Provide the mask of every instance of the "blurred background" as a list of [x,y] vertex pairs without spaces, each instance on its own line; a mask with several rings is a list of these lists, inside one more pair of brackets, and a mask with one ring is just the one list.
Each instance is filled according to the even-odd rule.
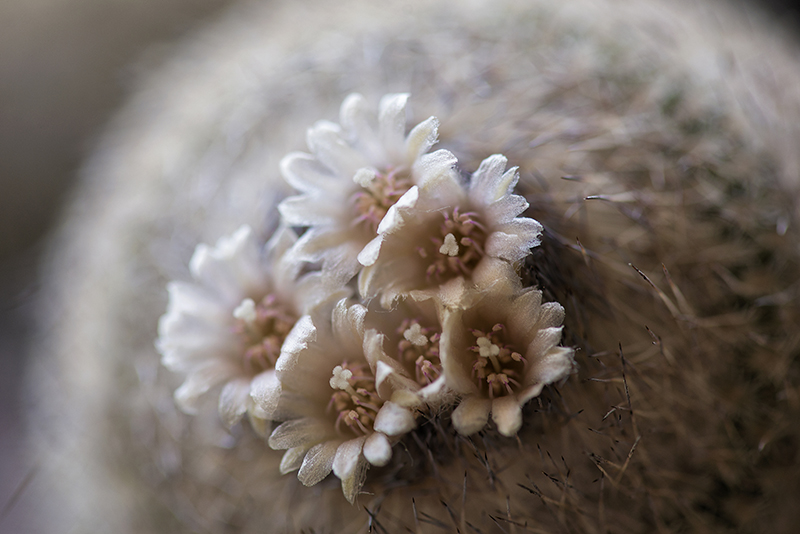
[[27,343],[33,334],[33,302],[37,293],[37,271],[40,257],[46,246],[48,231],[56,224],[80,165],[106,121],[133,88],[134,80],[169,54],[170,44],[215,16],[231,0],[0,0],[0,533],[17,534],[34,533],[29,517],[45,504],[26,501],[25,486],[36,475],[36,464],[24,455],[25,399],[23,377]]
[[[27,519],[42,504],[26,500],[25,486],[36,474],[36,463],[24,455],[25,398],[23,376],[27,344],[34,333],[33,303],[37,294],[37,268],[51,229],[56,224],[80,166],[106,122],[145,71],[156,67],[183,35],[215,18],[232,0],[0,0],[0,533],[34,533]],[[799,5],[787,0],[751,0],[751,4],[767,10],[776,23],[798,28]]]

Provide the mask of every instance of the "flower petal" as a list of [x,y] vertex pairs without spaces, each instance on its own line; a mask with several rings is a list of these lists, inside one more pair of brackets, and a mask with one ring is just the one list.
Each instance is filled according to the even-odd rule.
[[310,447],[306,446],[299,446],[297,447],[292,447],[285,452],[280,463],[280,472],[282,475],[299,469],[303,461],[306,454]]
[[378,394],[382,399],[389,400],[394,396],[394,393],[400,390],[411,393],[419,389],[417,382],[404,375],[404,371],[399,364],[392,365],[387,357],[385,361],[381,360],[376,363],[375,370],[375,383]]
[[335,186],[334,192],[341,190],[341,186],[329,169],[324,166],[316,157],[310,154],[299,152],[292,152],[283,157],[280,163],[280,170],[283,177],[294,189],[304,193],[311,193],[332,190]]
[[249,394],[253,400],[258,406],[262,412],[261,416],[265,419],[272,420],[275,416],[278,410],[279,402],[281,391],[281,385],[274,370],[268,370],[254,377],[250,383]]
[[518,400],[520,405],[524,405],[527,401],[540,395],[543,389],[545,384],[541,383],[535,383],[522,389],[517,395]]
[[268,442],[270,447],[276,450],[287,449],[303,445],[318,443],[330,435],[331,428],[315,418],[305,417],[284,422],[275,429],[270,436]]
[[314,315],[321,318],[328,317],[334,304],[341,299],[350,297],[352,293],[352,288],[337,284],[333,278],[324,276],[322,272],[317,271],[305,274],[295,281],[292,289],[296,300],[300,305],[300,311],[304,314]]
[[[390,400],[394,403],[404,408],[415,409],[422,403],[422,398],[412,390],[408,389],[397,389],[391,394]],[[415,382],[413,387],[417,388],[420,386]]]
[[551,384],[569,375],[573,369],[574,363],[574,350],[566,347],[557,346],[552,348],[542,357],[537,358],[535,362],[530,363],[525,375],[525,384]]
[[253,413],[251,410],[247,412],[249,422],[251,426],[258,436],[262,438],[267,438],[269,433],[271,421],[267,419],[259,417],[258,415]]
[[490,256],[485,256],[478,264],[472,274],[472,281],[476,289],[483,294],[488,294],[489,291],[496,294],[506,294],[513,293],[520,285],[519,277],[513,265],[506,261]]
[[358,438],[344,442],[337,448],[332,467],[334,474],[341,479],[342,488],[344,495],[348,502],[353,503],[355,497],[358,493],[364,482],[366,471],[369,465],[366,459],[361,454],[364,444],[367,438],[366,435]]
[[260,260],[260,249],[249,226],[244,225],[231,235],[220,238],[213,248],[203,243],[198,245],[190,261],[190,270],[193,278],[209,289],[214,291],[230,305],[238,305],[244,295],[262,291],[265,283]]
[[307,452],[299,469],[298,478],[305,486],[313,486],[322,480],[330,474],[337,449],[339,443],[335,441],[327,441],[314,446]]
[[[377,261],[382,244],[385,238],[383,235],[378,235],[369,242],[358,254],[357,259],[360,265],[367,267],[372,265]],[[369,285],[369,279],[362,274],[359,278],[359,288],[363,295]],[[364,290],[360,289],[362,284],[364,285]],[[362,282],[362,277],[365,280]],[[364,270],[361,271],[363,274]]]
[[405,93],[399,94],[389,94],[382,97],[379,107],[379,136],[385,150],[389,161],[402,162],[404,145],[406,116],[406,106],[409,94]]
[[363,455],[370,464],[377,466],[385,466],[390,461],[392,454],[391,444],[388,438],[383,433],[375,432],[368,437],[363,448]]
[[193,370],[187,377],[181,386],[177,388],[174,394],[174,399],[177,405],[184,413],[191,414],[195,414],[197,410],[197,403],[200,397],[212,388],[226,381],[235,376],[236,372],[235,368],[223,362],[212,362],[204,366]]
[[281,349],[281,356],[276,363],[276,370],[279,371],[290,369],[296,365],[296,357],[291,357],[296,355],[307,348],[309,344],[315,341],[317,336],[317,330],[310,316],[306,315],[298,320],[285,339]]
[[332,122],[320,121],[310,128],[307,133],[307,143],[311,151],[319,160],[322,164],[329,168],[338,176],[348,177],[347,181],[336,180],[340,188],[348,182],[358,169],[369,166],[369,162],[356,150],[350,146],[344,138],[340,127]]
[[216,323],[208,323],[195,317],[187,316],[179,317],[168,313],[161,317],[159,324],[160,336],[156,343],[156,348],[162,355],[161,363],[170,370],[186,373],[191,373],[195,369],[215,361],[228,362],[232,367],[237,355],[240,343],[234,334],[224,327],[229,323],[223,321]]
[[439,122],[437,118],[433,116],[415,126],[408,135],[405,142],[406,162],[410,165],[430,149],[438,141],[438,130]]
[[333,311],[332,318],[332,325],[334,334],[337,340],[345,346],[340,347],[340,352],[359,354],[363,350],[364,328],[364,322],[367,311],[365,307],[359,304],[348,306],[348,299],[341,299],[336,305]]
[[424,399],[428,405],[436,406],[439,405],[450,392],[446,386],[445,377],[444,375],[440,375],[437,379],[420,390],[418,396]]
[[513,299],[509,308],[507,319],[509,330],[524,336],[524,342],[526,346],[532,341],[540,326],[538,322],[541,316],[541,307],[542,295],[541,291],[531,288],[525,288],[517,297]]
[[[164,317],[174,316],[179,317],[190,316],[210,322],[217,322],[228,318],[228,313],[218,298],[210,291],[204,287],[196,284],[179,281],[172,281],[167,284],[167,289],[169,300],[167,312]],[[167,333],[161,331],[165,327],[159,326],[159,337]]]
[[555,327],[543,328],[538,331],[534,339],[527,348],[526,353],[526,358],[531,366],[538,364],[540,358],[558,344],[562,335],[562,327]]
[[[471,365],[472,359],[469,355],[467,344],[463,338],[466,334],[462,321],[463,310],[457,309],[447,309],[443,312],[442,321],[443,330],[440,339],[440,356],[447,387],[459,394],[470,394],[477,393],[477,386],[471,378]],[[470,362],[465,364],[466,360]]]
[[501,154],[495,154],[483,160],[478,169],[472,174],[469,190],[469,198],[475,205],[487,205],[498,200],[512,190],[519,178],[516,166],[506,171],[507,158]]
[[452,421],[454,426],[459,433],[466,436],[473,434],[483,429],[486,425],[492,405],[492,400],[474,396],[466,396],[461,401],[452,414]]
[[492,418],[501,434],[508,437],[514,436],[519,430],[522,424],[522,413],[520,404],[514,395],[508,395],[493,399],[491,410],[492,410]]
[[413,186],[407,191],[388,209],[386,214],[377,227],[377,232],[380,234],[394,232],[401,228],[404,224],[403,210],[409,210],[414,208],[419,198],[419,187]]
[[437,190],[435,195],[446,202],[450,202],[463,195],[460,184],[453,169],[458,159],[448,150],[441,149],[422,156],[414,163],[412,170],[413,174],[416,178],[416,182],[422,190],[433,189]]
[[381,333],[375,328],[371,328],[365,331],[363,344],[364,354],[367,361],[371,369],[377,378],[377,364],[379,362],[387,357],[383,349],[383,345],[385,341],[385,335]]
[[299,261],[304,261],[312,263],[323,262],[323,271],[328,278],[335,279],[336,283],[341,285],[345,284],[358,272],[361,267],[357,260],[358,253],[365,245],[364,239],[350,240],[348,234],[326,227],[310,227],[299,239],[292,251],[292,255]]
[[373,124],[368,104],[362,95],[354,93],[347,96],[340,107],[340,122],[347,134],[348,140],[359,149],[374,166],[386,161],[387,156]]
[[285,225],[280,225],[269,239],[264,247],[267,252],[269,258],[273,261],[280,261],[287,253],[296,242],[298,238],[295,231]]
[[546,328],[559,326],[563,323],[565,315],[565,311],[562,305],[557,302],[549,302],[543,304],[540,311],[538,322],[538,328]]
[[381,432],[389,436],[398,436],[406,433],[412,430],[416,427],[416,423],[413,413],[408,409],[400,406],[390,401],[386,401],[377,413],[373,427],[376,432]]
[[335,223],[339,214],[340,210],[337,205],[339,203],[330,199],[332,198],[319,195],[312,196],[308,195],[297,195],[285,199],[278,205],[278,209],[285,223],[294,226],[304,226],[331,225]]
[[486,254],[513,262],[521,259],[530,254],[530,249],[538,246],[541,242],[540,238],[542,230],[541,224],[531,218],[518,218],[501,226],[487,237],[485,244]]
[[507,195],[488,205],[484,210],[484,217],[495,225],[499,225],[508,223],[515,219],[518,215],[524,212],[529,206],[528,201],[523,197],[519,195]]
[[240,378],[227,382],[220,393],[218,409],[223,423],[229,428],[239,422],[247,409],[249,397],[251,379]]

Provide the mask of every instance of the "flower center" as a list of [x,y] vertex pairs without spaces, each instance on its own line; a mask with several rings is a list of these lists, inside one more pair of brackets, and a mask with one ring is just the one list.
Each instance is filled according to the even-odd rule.
[[249,374],[254,375],[273,368],[280,354],[283,343],[289,333],[297,321],[297,317],[278,301],[275,295],[269,294],[256,304],[252,299],[247,298],[234,310],[233,315],[237,319],[234,329],[243,341],[245,348],[243,356],[243,362],[245,369]]
[[350,198],[356,213],[354,225],[361,226],[369,230],[374,235],[377,231],[377,227],[391,206],[395,204],[413,185],[410,174],[403,166],[383,172],[377,172],[367,169],[362,169],[357,172],[353,180],[363,187]]
[[512,345],[505,343],[506,331],[503,324],[495,324],[491,331],[486,332],[475,329],[470,330],[476,339],[476,345],[469,347],[477,355],[472,368],[472,375],[481,390],[486,390],[490,398],[500,397],[513,394],[513,387],[519,387],[523,378],[524,369],[526,361],[521,354],[515,351]]
[[418,383],[424,386],[433,382],[441,375],[442,369],[439,354],[439,344],[441,332],[431,327],[422,327],[418,320],[405,319],[396,332],[404,337],[398,344],[398,360],[415,367],[415,377]]
[[344,362],[334,368],[329,383],[334,392],[328,405],[328,411],[336,414],[335,428],[338,434],[343,434],[346,428],[357,436],[367,435],[371,433],[376,415],[384,402],[377,395],[374,376],[366,363],[350,363]]
[[450,211],[446,211],[442,213],[444,219],[439,228],[439,235],[431,238],[431,246],[417,246],[417,251],[422,258],[429,259],[430,263],[426,270],[426,276],[429,282],[441,283],[456,276],[470,276],[476,266],[484,255],[484,244],[486,237],[486,229],[480,221],[477,213],[471,212],[461,213],[457,207]]

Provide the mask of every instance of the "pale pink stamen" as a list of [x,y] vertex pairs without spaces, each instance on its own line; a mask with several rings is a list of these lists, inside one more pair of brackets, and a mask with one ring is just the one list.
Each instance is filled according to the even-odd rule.
[[377,394],[373,377],[366,363],[352,364],[345,362],[333,369],[330,384],[331,388],[335,390],[328,404],[327,412],[337,412],[334,428],[338,434],[345,434],[342,423],[355,435],[366,435],[372,432],[372,427],[376,415],[383,403]]
[[244,345],[243,360],[243,366],[248,373],[254,375],[266,370],[274,368],[284,341],[296,322],[298,317],[292,313],[273,294],[269,294],[257,303],[251,299],[244,299],[233,313],[235,320],[233,330],[238,334]]
[[479,214],[469,211],[461,214],[459,206],[441,213],[443,220],[440,225],[438,235],[429,236],[431,247],[418,247],[417,251],[423,259],[430,259],[431,263],[425,269],[426,277],[429,283],[441,283],[452,277],[459,276],[469,277],[476,266],[485,255],[484,244],[487,233],[484,225],[477,220]]
[[356,214],[352,221],[352,226],[362,226],[368,229],[371,233],[375,233],[380,222],[384,217],[391,206],[395,204],[413,185],[413,181],[404,167],[390,169],[385,172],[377,172],[371,180],[358,182],[363,188],[351,196],[351,203]]
[[424,386],[434,382],[441,374],[441,363],[439,357],[439,341],[441,332],[431,327],[425,327],[417,320],[405,319],[396,332],[403,336],[398,345],[398,360],[409,365],[413,363],[415,377],[418,383]]
[[472,377],[481,389],[485,389],[490,399],[501,396],[514,395],[514,389],[521,386],[519,379],[524,375],[525,359],[508,344],[505,326],[497,323],[487,332],[477,329],[470,330],[477,343],[468,349],[477,354],[472,366]]

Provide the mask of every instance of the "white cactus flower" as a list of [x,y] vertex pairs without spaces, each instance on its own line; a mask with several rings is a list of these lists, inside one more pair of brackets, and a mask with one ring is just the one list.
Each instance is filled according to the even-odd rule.
[[359,271],[360,266],[356,258],[361,249],[374,237],[387,211],[414,186],[426,189],[440,180],[451,178],[455,157],[446,150],[427,153],[437,140],[438,120],[433,116],[419,124],[405,136],[407,94],[388,94],[381,99],[377,120],[370,111],[363,96],[353,93],[345,99],[340,109],[340,124],[323,121],[317,123],[307,132],[307,141],[311,154],[297,152],[288,154],[281,162],[281,170],[286,181],[301,193],[284,200],[278,207],[283,218],[289,225],[308,228],[294,248],[298,258],[310,262],[321,262],[325,273],[344,283]]
[[405,300],[389,313],[382,310],[368,313],[368,322],[375,327],[367,330],[366,336],[367,357],[372,367],[376,369],[376,383],[379,394],[389,398],[399,404],[432,414],[437,413],[442,406],[453,400],[454,396],[446,387],[440,357],[440,344],[442,329],[440,318],[442,309],[432,300],[420,302]]
[[186,381],[174,392],[177,405],[186,413],[196,413],[198,398],[220,385],[219,412],[224,424],[234,426],[246,412],[257,431],[263,431],[272,414],[259,408],[250,397],[253,391],[264,393],[278,387],[274,369],[284,341],[300,316],[324,307],[326,300],[342,297],[340,290],[330,290],[315,273],[296,280],[299,266],[290,260],[286,253],[297,239],[290,229],[280,228],[265,247],[259,246],[250,226],[243,226],[233,234],[222,238],[213,247],[198,245],[190,263],[192,282],[174,281],[168,284],[169,301],[166,313],[159,320],[157,347],[167,368],[186,375]]
[[387,363],[387,357],[381,353],[379,338],[374,330],[365,331],[364,321],[367,309],[359,304],[348,305],[346,298],[336,304],[329,323],[311,321],[311,317],[304,317],[286,341],[283,353],[275,368],[281,385],[280,411],[289,419],[277,427],[269,438],[269,444],[273,449],[286,449],[280,468],[283,474],[298,470],[298,478],[304,485],[313,486],[333,472],[341,481],[343,494],[352,503],[362,486],[368,465],[385,465],[391,458],[393,443],[416,426],[413,405],[406,403],[420,387],[406,376],[404,383],[397,380],[376,380]]
[[417,299],[436,297],[448,305],[456,306],[467,290],[474,288],[484,290],[501,281],[512,281],[516,279],[515,267],[517,262],[529,254],[531,248],[539,244],[542,227],[536,220],[518,216],[529,206],[525,198],[511,193],[519,178],[516,167],[505,171],[507,160],[503,155],[493,155],[483,161],[472,176],[467,189],[454,180],[442,180],[425,191],[412,190],[391,209],[378,228],[378,235],[359,253],[359,261],[365,266],[359,278],[359,289],[364,298],[379,296],[384,307],[391,307],[399,297],[410,296]]
[[485,428],[490,413],[500,433],[506,436],[514,436],[522,425],[522,406],[531,399],[539,395],[544,387],[568,376],[574,367],[574,350],[559,345],[564,315],[564,308],[556,302],[541,303],[542,293],[535,289],[530,288],[503,295],[496,293],[483,297],[468,308],[445,309],[443,313],[443,330],[440,347],[442,365],[446,386],[463,396],[451,417],[458,433],[469,435]]

